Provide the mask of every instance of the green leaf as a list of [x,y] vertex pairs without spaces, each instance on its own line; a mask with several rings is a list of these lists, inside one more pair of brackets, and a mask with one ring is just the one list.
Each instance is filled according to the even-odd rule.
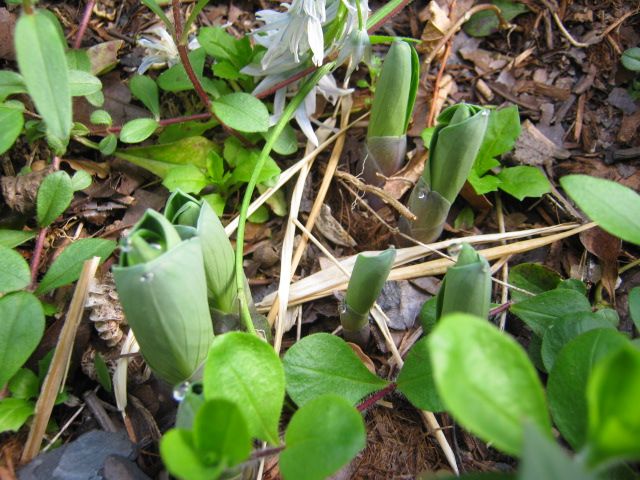
[[640,331],[640,287],[634,287],[629,293],[628,297],[629,311],[630,316],[638,331]]
[[439,394],[448,411],[466,428],[484,440],[492,443],[499,449],[511,455],[520,455],[524,436],[524,420],[529,420],[550,437],[550,425],[543,389],[535,370],[521,346],[513,339],[500,331],[485,320],[466,314],[452,314],[443,317],[429,337],[428,341],[434,375]]
[[24,117],[23,113],[24,107],[20,102],[12,102],[14,101],[0,104],[0,155],[4,153],[10,149],[20,134],[24,125]]
[[632,71],[640,72],[640,47],[635,47],[626,50],[621,57],[621,61],[625,68]]
[[[298,143],[295,129],[290,124],[286,124],[283,131],[277,139],[273,147],[273,150],[280,155],[291,155],[298,151]],[[262,134],[266,141],[269,139],[275,126],[272,126],[267,133]]]
[[91,95],[101,91],[102,89],[102,83],[97,77],[87,72],[80,70],[69,70],[69,88],[72,96],[82,96]]
[[221,398],[229,400],[238,405],[247,422],[251,436],[268,442],[274,445],[278,444],[278,424],[283,404],[285,389],[284,372],[281,362],[271,346],[254,335],[241,332],[233,332],[215,337],[205,364],[203,382],[205,399]]
[[35,237],[35,233],[31,232],[18,230],[14,230],[0,229],[0,247],[13,248],[20,245],[25,242]]
[[[233,171],[230,179],[234,182],[248,183],[254,170],[255,170],[259,156],[258,152],[244,150],[237,159],[239,163]],[[267,183],[273,180],[279,176],[281,171],[277,164],[271,157],[267,157],[263,167],[258,177],[257,183]]]
[[251,58],[252,52],[248,37],[244,37],[239,40],[228,33],[221,27],[202,27],[198,33],[198,40],[201,46],[203,47],[207,54],[212,56],[217,60],[227,60],[237,67],[241,67],[247,64]]
[[598,477],[585,471],[584,466],[576,460],[572,460],[562,449],[559,445],[544,435],[535,427],[531,425],[526,425],[522,457],[518,475],[518,480],[566,480],[570,479],[579,480],[596,480]]
[[202,135],[207,131],[220,124],[217,120],[213,119],[206,122],[191,121],[175,124],[165,127],[158,137],[159,143],[164,144],[175,142],[190,137],[197,137]]
[[0,298],[0,348],[0,385],[5,385],[23,365],[40,342],[44,329],[44,315],[40,303],[34,295],[26,292],[16,292]]
[[584,332],[600,328],[616,329],[610,321],[595,313],[591,312],[580,312],[561,317],[557,323],[549,327],[544,334],[542,344],[541,353],[544,365],[547,371],[551,371],[558,354],[567,343]]
[[73,198],[73,188],[71,179],[65,171],[57,171],[46,176],[38,189],[36,210],[38,223],[41,227],[45,227],[49,225],[68,208]]
[[500,165],[494,158],[512,150],[521,131],[519,112],[516,105],[496,110],[491,110],[486,132],[473,168],[480,177],[494,167]]
[[83,190],[87,188],[91,185],[92,181],[91,175],[87,172],[83,170],[76,171],[71,179],[73,191],[79,191]]
[[157,120],[160,116],[160,110],[158,86],[152,78],[142,75],[135,75],[130,79],[129,87],[134,97],[141,101],[151,112]]
[[108,156],[112,155],[115,151],[117,147],[118,137],[114,134],[109,134],[101,140],[99,144],[99,150],[103,156]]
[[490,192],[497,191],[500,184],[501,184],[501,180],[496,176],[491,174],[487,174],[481,177],[477,173],[476,171],[472,169],[469,174],[467,179],[473,187],[475,191],[478,195],[482,195]]
[[72,111],[69,75],[64,51],[66,47],[60,38],[57,30],[58,26],[44,10],[38,10],[34,13],[21,15],[16,24],[14,39],[18,64],[29,94],[33,101],[37,110],[46,123],[47,131],[51,136],[56,137],[64,146],[68,141],[72,124]]
[[578,206],[595,222],[604,230],[624,240],[640,245],[640,197],[636,192],[629,188],[614,182],[584,175],[569,175],[560,179],[560,183],[565,191]]
[[[157,80],[158,86],[165,91],[174,92],[193,90],[194,87],[186,73],[182,64],[180,63],[173,66],[158,76]],[[191,63],[193,69],[197,77],[202,80],[202,74],[204,66],[205,56],[205,50],[201,48],[188,53],[188,57]]]
[[283,359],[288,394],[299,407],[316,398],[327,393],[339,395],[354,405],[366,396],[385,387],[389,383],[370,372],[350,347],[342,339],[326,333],[318,333],[304,338],[296,343],[288,350]]
[[40,383],[36,374],[31,370],[27,368],[22,368],[10,379],[8,386],[12,396],[13,397],[27,400],[38,396],[40,388]]
[[23,289],[29,285],[31,278],[29,266],[23,257],[17,251],[4,247],[0,247],[0,294],[7,293]]
[[35,405],[31,402],[23,399],[15,398],[6,398],[0,401],[0,432],[13,431],[18,431],[35,411]]
[[96,110],[91,113],[90,119],[91,123],[98,125],[105,125],[110,126],[112,123],[112,117],[107,111],[103,110]]
[[266,222],[269,218],[269,210],[262,204],[254,213],[248,216],[248,221],[252,223],[256,223],[258,224]]
[[[556,288],[562,279],[559,274],[549,268],[539,264],[531,263],[523,263],[509,269],[508,283],[513,286],[521,289],[536,295]],[[512,301],[517,302],[532,298],[532,296],[512,288],[510,291]]]
[[591,312],[591,306],[587,298],[574,290],[564,289],[554,289],[521,301],[511,306],[510,311],[517,316],[528,325],[535,334],[542,337],[547,329],[552,325],[557,322],[560,317],[571,314],[582,312]]
[[[473,15],[470,20],[465,23],[463,29],[469,35],[476,37],[484,37],[498,31],[499,22],[495,12],[489,11],[481,11]],[[529,11],[526,5],[509,0],[493,0],[492,3],[500,9],[505,20],[508,22],[517,16]]]
[[468,230],[472,229],[474,225],[475,217],[473,210],[468,207],[464,207],[456,217],[454,221],[454,229]]
[[203,137],[190,137],[168,144],[159,144],[146,147],[135,147],[117,151],[116,156],[120,157],[148,170],[161,178],[165,178],[173,167],[177,165],[193,165],[199,168],[203,171],[206,171],[210,152],[214,149],[214,144],[209,140]]
[[0,101],[4,101],[8,96],[23,93],[27,93],[26,86],[21,75],[16,72],[6,70],[2,70],[0,73]]
[[237,92],[223,96],[212,102],[213,111],[217,118],[229,127],[242,132],[266,132],[269,127],[269,113],[266,107],[261,101],[249,94],[241,92]]
[[587,455],[589,464],[594,465],[617,460],[640,460],[640,410],[638,404],[640,397],[640,350],[628,343],[623,347],[595,366],[588,382],[587,389],[588,416],[589,420],[587,438],[589,451]]
[[162,438],[160,444],[160,452],[164,463],[168,471],[173,475],[179,478],[191,480],[214,480],[218,478],[224,469],[221,465],[212,466],[205,464],[199,453],[195,447],[192,432],[188,430],[180,429],[170,429]]
[[517,166],[515,167],[503,168],[497,176],[502,181],[497,187],[521,201],[527,197],[540,197],[544,194],[550,192],[551,187],[549,181],[541,170],[535,167],[529,166]]
[[428,338],[424,337],[414,345],[407,356],[403,367],[397,380],[397,389],[407,397],[412,404],[419,409],[434,412],[439,412],[444,411],[444,407],[437,392],[433,376],[433,371],[429,353]]
[[362,416],[347,400],[335,395],[324,395],[309,402],[294,414],[287,428],[285,436],[286,449],[280,455],[279,467],[285,480],[322,480],[332,475],[354,458],[366,445],[366,433]]
[[574,290],[583,295],[587,296],[587,288],[584,282],[580,280],[576,279],[569,278],[561,281],[556,288],[563,288],[570,289]]
[[69,70],[78,70],[90,73],[91,69],[91,62],[88,55],[87,51],[83,50],[67,50],[65,54]]
[[94,238],[87,238],[77,240],[65,248],[55,260],[41,281],[35,293],[38,295],[43,295],[61,286],[72,283],[78,279],[84,262],[85,261],[95,256],[101,257],[101,263],[108,258],[116,247],[116,242],[110,240]]
[[159,126],[157,120],[148,118],[141,118],[132,120],[124,124],[120,133],[120,141],[124,143],[138,143],[143,141],[152,135]]
[[180,165],[171,168],[162,183],[168,189],[172,192],[179,189],[187,193],[198,193],[210,183],[202,171],[193,165]]
[[547,383],[547,395],[549,403],[549,408],[555,424],[567,442],[577,451],[585,442],[587,429],[587,408],[586,387],[588,379],[593,368],[604,356],[619,348],[627,342],[624,336],[613,330],[605,329],[597,329],[585,333],[570,341],[560,352],[549,375]]
[[201,406],[196,415],[193,427],[193,437],[194,445],[204,463],[208,465],[215,465],[219,464],[228,467],[235,466],[248,458],[252,448],[252,442],[246,421],[241,410],[236,403],[225,399],[216,398],[207,401]]
[[97,378],[98,381],[105,391],[112,393],[112,383],[111,378],[108,367],[103,357],[100,353],[96,352],[94,359],[94,365]]

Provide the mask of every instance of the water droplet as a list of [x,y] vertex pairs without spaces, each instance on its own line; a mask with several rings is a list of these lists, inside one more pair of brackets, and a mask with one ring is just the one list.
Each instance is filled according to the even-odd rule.
[[447,254],[455,260],[456,260],[462,248],[462,244],[458,243],[454,244],[452,244],[447,250]]
[[185,381],[174,387],[173,392],[173,397],[177,402],[182,402],[186,396],[189,392],[191,387],[191,382]]
[[150,243],[149,246],[154,249],[158,250],[162,250],[162,246],[160,244],[154,243]]
[[150,272],[147,272],[140,277],[140,282],[144,283],[146,282],[150,282],[154,277],[154,273]]
[[425,190],[420,190],[418,193],[418,199],[423,200],[427,197],[427,194]]
[[487,116],[491,113],[488,110],[484,109],[481,111],[481,115],[483,116]]
[[347,308],[346,304],[342,303],[339,305],[338,312],[341,315],[347,312]]

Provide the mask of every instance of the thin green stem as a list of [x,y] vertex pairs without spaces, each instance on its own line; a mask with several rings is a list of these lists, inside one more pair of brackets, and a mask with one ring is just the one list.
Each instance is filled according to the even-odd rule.
[[34,13],[31,0],[23,0],[22,2],[24,13],[30,15]]
[[243,261],[245,228],[250,202],[262,169],[276,141],[292,117],[296,110],[322,77],[335,68],[335,62],[331,62],[320,67],[304,82],[295,96],[285,108],[279,120],[261,152],[245,192],[240,211],[236,242],[235,270],[236,276],[236,284],[240,306],[240,314],[247,331],[256,334],[251,317],[246,293],[244,288]]

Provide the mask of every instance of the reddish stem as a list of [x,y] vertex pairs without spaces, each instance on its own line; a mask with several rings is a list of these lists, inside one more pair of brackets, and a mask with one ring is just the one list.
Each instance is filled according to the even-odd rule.
[[392,392],[397,388],[397,384],[391,383],[383,389],[377,392],[356,406],[358,411],[362,412],[369,408],[383,398],[388,394]]
[[187,46],[181,43],[183,29],[180,6],[179,0],[172,0],[172,7],[174,19],[175,35],[174,41],[175,41],[181,61],[189,79],[193,85],[196,92],[205,106],[210,110],[210,98],[204,90],[191,65],[188,55]]
[[413,0],[406,0],[402,2],[387,15],[374,25],[367,29],[368,33],[374,33],[378,28],[396,15],[409,4]]
[[89,23],[96,0],[88,0],[75,38],[73,46],[74,49],[79,49],[81,44],[82,39],[85,33]]
[[40,230],[36,240],[34,251],[32,256],[30,269],[31,271],[31,283],[28,290],[34,291],[37,285],[37,277],[41,259],[44,243],[48,229],[49,228],[45,227]]
[[509,309],[509,308],[513,303],[513,301],[510,301],[498,306],[493,309],[491,309],[489,313],[489,317],[491,317],[499,314]]
[[277,447],[265,448],[260,450],[254,451],[251,456],[250,460],[255,460],[271,456],[278,454],[285,449],[285,446],[279,446]]

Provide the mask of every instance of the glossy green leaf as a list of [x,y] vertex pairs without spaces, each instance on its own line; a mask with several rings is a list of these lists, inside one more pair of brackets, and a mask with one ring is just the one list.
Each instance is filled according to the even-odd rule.
[[640,287],[634,287],[629,293],[628,297],[629,311],[630,316],[638,331],[640,331]]
[[0,247],[0,294],[7,293],[23,289],[29,285],[31,278],[29,266],[24,258],[17,251],[4,247]]
[[27,93],[26,86],[22,77],[19,73],[7,70],[0,70],[0,101],[4,101],[8,96],[23,93]]
[[389,383],[370,372],[350,347],[342,339],[326,333],[318,333],[304,338],[293,345],[284,356],[283,361],[287,384],[287,392],[297,405],[301,406],[322,395],[329,393],[338,395],[346,399],[353,405],[360,401],[365,396],[385,387]]
[[[556,288],[562,279],[559,274],[549,268],[539,264],[531,263],[524,263],[515,266],[509,269],[508,283],[516,287],[536,295]],[[510,291],[512,301],[517,302],[532,298],[532,296],[512,288]]]
[[96,110],[91,113],[90,119],[91,123],[98,125],[105,125],[110,126],[112,123],[112,118],[108,111],[102,110]]
[[539,197],[546,193],[550,193],[551,185],[547,178],[541,170],[535,167],[527,166],[517,166],[515,167],[503,168],[497,176],[501,181],[498,187],[521,201],[527,197]]
[[519,112],[517,106],[513,105],[502,109],[491,110],[485,135],[473,168],[476,173],[480,176],[484,175],[487,171],[500,164],[495,158],[512,150],[521,131]]
[[596,329],[601,328],[615,329],[615,326],[607,319],[593,312],[580,312],[561,317],[557,323],[552,325],[545,331],[542,343],[541,354],[546,371],[551,371],[557,357],[560,352],[565,345],[574,338],[585,332]]
[[640,245],[640,196],[631,189],[615,182],[584,175],[569,175],[560,179],[560,183],[565,191],[571,198],[586,214],[590,218],[606,231],[624,240]]
[[162,183],[168,190],[172,192],[179,189],[187,193],[198,193],[209,184],[209,181],[203,172],[194,165],[180,165],[171,168]]
[[18,431],[35,411],[35,405],[31,402],[23,399],[15,398],[6,398],[0,401],[0,432],[13,431]]
[[286,448],[280,455],[280,470],[285,480],[322,480],[332,475],[354,458],[365,447],[366,437],[364,422],[360,413],[345,399],[335,395],[324,395],[311,401],[299,409],[293,416],[287,428],[285,439]]
[[211,347],[205,364],[203,382],[205,399],[222,398],[235,402],[240,408],[247,422],[251,436],[267,441],[274,445],[278,444],[278,425],[284,400],[285,380],[282,364],[271,346],[254,335],[241,332],[230,332],[216,337]]
[[557,322],[560,317],[575,313],[591,311],[591,306],[587,298],[576,291],[565,289],[554,289],[521,301],[511,306],[510,311],[517,316],[528,325],[535,334],[542,337],[547,329],[552,325]]
[[26,400],[38,397],[40,386],[40,382],[36,374],[31,370],[27,368],[21,368],[11,379],[9,382],[8,387],[12,397]]
[[[192,90],[194,88],[181,63],[173,66],[158,76],[157,83],[160,88],[166,91],[175,92]],[[204,66],[205,56],[205,50],[201,48],[188,53],[188,57],[192,67],[197,77],[202,80],[202,74]]]
[[[484,37],[498,31],[499,22],[495,12],[489,11],[481,11],[473,15],[464,25],[464,31],[469,35],[476,37]],[[508,22],[517,16],[529,11],[526,5],[512,0],[492,0],[492,3],[500,9],[504,18]]]
[[444,407],[437,392],[433,376],[433,371],[429,351],[428,338],[424,337],[415,344],[409,352],[397,380],[397,389],[407,397],[412,404],[419,409],[434,412],[439,412],[444,411]]
[[141,101],[154,116],[157,120],[160,116],[159,91],[156,82],[151,77],[143,75],[135,75],[130,79],[129,87],[134,97]]
[[13,248],[20,245],[25,242],[35,237],[35,233],[27,231],[15,230],[0,229],[0,247]]
[[40,303],[34,295],[26,292],[16,292],[0,298],[0,366],[0,385],[5,385],[9,380],[23,365],[40,342],[44,329],[44,315]]
[[65,54],[65,46],[57,33],[59,26],[44,10],[38,10],[31,14],[21,15],[16,24],[14,37],[18,64],[29,94],[33,101],[39,114],[43,117],[49,134],[66,146],[69,137],[72,124],[72,111],[69,74]]
[[220,464],[229,467],[237,465],[247,459],[252,449],[252,442],[246,421],[241,410],[236,403],[225,399],[215,398],[205,402],[197,412],[193,427],[193,437],[194,445],[206,465]]
[[621,61],[625,68],[632,71],[639,72],[640,70],[640,47],[634,47],[626,50],[623,53],[621,57]]
[[148,118],[141,118],[132,120],[124,124],[120,133],[120,141],[124,143],[138,143],[144,141],[152,135],[159,126],[157,120]]
[[269,113],[266,107],[261,101],[249,94],[241,92],[236,92],[219,98],[212,102],[213,111],[218,119],[231,128],[243,132],[266,132],[269,127]]
[[586,438],[587,426],[587,408],[586,387],[588,379],[593,368],[604,356],[619,348],[627,342],[624,336],[611,329],[597,329],[585,333],[571,340],[560,352],[549,375],[547,383],[547,396],[550,410],[555,424],[567,442],[576,450],[583,446]]
[[160,444],[160,452],[164,463],[168,471],[173,475],[179,478],[187,480],[214,480],[218,478],[224,469],[223,465],[207,465],[201,457],[195,446],[192,432],[188,430],[175,428],[168,431],[162,438]]
[[556,442],[544,435],[535,427],[531,425],[526,425],[522,457],[519,468],[518,480],[595,480],[599,478],[594,474],[588,473],[579,461],[571,459]]
[[56,171],[46,176],[38,189],[36,207],[37,218],[38,224],[42,227],[46,227],[55,221],[69,206],[73,197],[73,188],[70,176],[64,171]]
[[638,404],[640,397],[640,349],[628,343],[624,347],[596,364],[589,379],[587,387],[588,419],[587,443],[588,447],[588,461],[591,465],[600,464],[616,460],[640,460],[640,411]]
[[535,370],[521,346],[513,339],[486,321],[468,314],[452,314],[442,318],[428,338],[428,342],[434,375],[439,395],[447,409],[463,426],[484,440],[492,443],[499,449],[511,455],[521,455],[525,420],[537,425],[547,435],[551,435],[546,403],[542,386]]
[[0,105],[0,156],[11,148],[22,131],[24,124],[24,117],[23,113],[24,107],[20,102],[10,101]]
[[171,143],[154,145],[146,147],[134,147],[123,150],[118,150],[115,155],[150,171],[161,178],[165,178],[173,167],[177,165],[193,165],[206,172],[207,164],[210,152],[214,149],[213,143],[209,140],[203,137],[196,136],[187,138]]
[[99,149],[102,155],[107,156],[112,155],[115,151],[117,147],[118,137],[114,134],[109,134],[101,140],[99,144]]
[[102,83],[97,77],[87,72],[80,70],[69,70],[69,88],[72,96],[84,96],[93,94],[102,90]]
[[587,287],[583,281],[576,279],[570,278],[561,281],[556,288],[564,288],[574,290],[583,295],[587,296]]
[[86,238],[77,240],[65,248],[55,260],[41,281],[36,291],[36,295],[43,295],[59,287],[72,283],[78,279],[84,262],[92,257],[97,256],[101,258],[102,263],[111,255],[116,246],[116,242],[110,240],[95,238]]

